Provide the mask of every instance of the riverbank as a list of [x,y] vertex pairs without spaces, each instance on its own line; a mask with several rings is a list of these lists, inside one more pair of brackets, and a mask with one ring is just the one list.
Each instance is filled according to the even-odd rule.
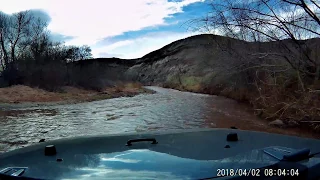
[[[246,122],[234,120],[235,121],[225,120],[220,120],[219,123],[216,123],[212,126],[210,126],[210,121],[218,121],[211,119],[207,120],[209,126],[213,128],[228,128],[234,126],[240,129],[245,130],[249,130],[258,131],[281,134],[290,135],[309,138],[315,138],[320,139],[319,120],[311,121],[310,118],[314,119],[319,118],[319,108],[315,109],[311,107],[320,107],[318,104],[320,102],[314,93],[311,99],[310,96],[307,102],[304,98],[295,102],[294,106],[290,107],[285,106],[287,111],[283,111],[279,108],[272,109],[271,105],[268,109],[270,114],[282,113],[282,118],[278,119],[274,117],[269,118],[266,114],[261,113],[257,113],[257,109],[256,104],[252,103],[258,97],[256,93],[245,89],[240,89],[238,90],[230,88],[219,89],[217,88],[204,88],[201,84],[197,84],[192,86],[178,86],[165,84],[161,86],[163,87],[173,89],[186,92],[199,93],[219,96],[234,100],[241,104],[248,107],[248,112],[253,114],[258,118],[251,119]],[[293,111],[294,110],[299,110],[304,112],[305,117],[300,117],[301,121],[295,120],[302,115]],[[317,111],[314,113],[308,113],[307,106],[312,110]],[[290,117],[294,120],[291,120],[286,117]],[[300,109],[298,108],[304,106]],[[287,113],[292,113],[291,115]]]
[[88,102],[106,99],[121,97],[129,97],[134,96],[138,94],[145,93],[153,93],[150,90],[143,88],[141,84],[137,83],[128,83],[124,84],[120,84],[116,86],[112,87],[108,87],[100,91],[88,90],[77,87],[67,86],[62,87],[58,92],[52,92],[37,88],[21,85],[17,85],[9,87],[4,88],[0,88],[0,104],[3,106],[7,105],[10,106],[18,106],[28,104],[48,105],[51,104],[71,104],[84,102]]

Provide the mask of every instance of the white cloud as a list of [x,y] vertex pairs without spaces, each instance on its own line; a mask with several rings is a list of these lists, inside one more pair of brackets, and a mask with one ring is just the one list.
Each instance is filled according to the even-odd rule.
[[132,40],[122,40],[124,41],[119,41],[107,46],[108,47],[102,48],[106,51],[111,51],[117,48],[129,45],[134,43],[134,41]]
[[110,45],[104,46],[100,48],[94,49],[93,52],[94,57],[101,57],[98,55],[104,55],[105,53],[112,54],[119,54],[118,58],[127,58],[125,59],[137,58],[141,57],[152,51],[159,49],[168,44],[177,40],[182,39],[193,35],[200,34],[198,33],[190,33],[192,32],[186,33],[178,33],[166,32],[163,32],[159,33],[154,33],[143,36],[135,39],[129,40],[120,41]]
[[173,14],[181,12],[183,7],[196,2],[202,2],[205,0],[184,0],[180,2],[169,2],[166,0],[80,0],[23,0],[12,0],[4,2],[1,0],[0,12],[13,13],[23,10],[34,9],[42,9],[48,12],[52,20],[48,28],[53,32],[68,36],[77,37],[66,44],[80,45],[85,44],[92,45],[99,41],[100,39],[117,35],[130,31],[136,31],[145,28],[165,24],[164,18],[169,17]]
[[121,54],[115,54],[103,52],[96,54],[95,57],[112,58],[116,57],[120,58],[121,56]]

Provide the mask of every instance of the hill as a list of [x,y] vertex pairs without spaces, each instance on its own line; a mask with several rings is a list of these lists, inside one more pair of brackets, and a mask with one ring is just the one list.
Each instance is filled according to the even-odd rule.
[[[320,38],[295,41],[289,39],[280,41],[266,42],[248,42],[215,35],[197,35],[171,43],[136,60],[136,64],[129,68],[126,72],[126,76],[132,80],[141,82],[146,85],[155,85],[182,90],[220,95],[235,99],[243,102],[247,102],[251,104],[257,115],[272,120],[279,119],[288,124],[296,124],[296,122],[309,121],[319,121],[320,119],[320,54]],[[316,124],[310,123],[317,130],[320,126]]]
[[[127,73],[135,79],[136,79],[147,84],[166,84],[177,83],[179,78],[174,76],[180,75],[181,82],[187,90],[189,85],[197,84],[199,79],[205,80],[210,80],[211,77],[221,73],[225,76],[233,75],[233,72],[220,72],[226,69],[231,70],[239,70],[239,68],[231,68],[247,64],[251,61],[257,61],[250,64],[261,64],[265,63],[288,64],[280,54],[286,55],[291,54],[292,56],[292,51],[299,55],[298,48],[292,40],[286,40],[279,42],[268,42],[264,43],[248,42],[220,36],[207,34],[205,35],[197,35],[174,42],[148,54],[137,60],[137,64],[130,68]],[[301,44],[306,44],[310,47],[315,47],[310,51],[310,55],[319,51],[320,39],[312,39],[305,41],[300,41]],[[290,50],[282,48],[284,43]],[[241,77],[237,77],[242,81]]]

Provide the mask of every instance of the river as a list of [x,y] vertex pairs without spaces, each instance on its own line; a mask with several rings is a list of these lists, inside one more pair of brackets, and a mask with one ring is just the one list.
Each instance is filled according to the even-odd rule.
[[[124,97],[91,102],[67,105],[59,105],[43,107],[22,107],[6,110],[4,115],[0,116],[0,152],[5,152],[30,145],[34,143],[38,143],[40,139],[52,140],[61,138],[88,135],[111,134],[130,132],[160,131],[167,130],[201,128],[213,128],[217,127],[228,128],[231,126],[235,126],[241,129],[245,129],[283,133],[282,129],[268,127],[267,123],[253,115],[247,106],[226,98],[215,96],[185,92],[157,87],[145,87],[157,92],[153,94],[142,94],[132,97]],[[298,130],[287,134],[300,135]]]

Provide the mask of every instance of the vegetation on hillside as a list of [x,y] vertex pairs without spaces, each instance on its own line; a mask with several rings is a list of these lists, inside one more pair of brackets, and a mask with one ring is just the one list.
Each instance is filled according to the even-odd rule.
[[[272,42],[276,43],[279,51],[275,52],[254,53],[250,56],[243,56],[235,49],[225,48],[221,48],[221,51],[228,51],[233,54],[238,53],[238,60],[232,64],[228,64],[228,66],[221,66],[221,72],[217,73],[214,78],[210,78],[210,82],[203,83],[200,91],[224,95],[235,99],[249,101],[253,106],[256,114],[267,119],[278,119],[282,120],[288,124],[309,124],[315,129],[320,129],[320,67],[319,40],[309,38],[319,38],[320,34],[320,6],[319,2],[310,0],[281,0],[277,1],[269,0],[258,0],[254,1],[246,0],[237,1],[231,0],[223,1],[212,1],[212,10],[204,19],[192,21],[198,29],[207,30],[214,33],[241,40],[253,42],[260,48],[262,42]],[[245,86],[240,87],[236,84],[245,84]],[[308,38],[310,41],[303,41]],[[218,44],[223,42],[216,41]]]
[[60,87],[59,91],[54,92],[50,92],[42,89],[36,88],[32,88],[28,86],[20,85],[16,85],[4,88],[0,88],[0,103],[22,103],[26,102],[31,103],[29,102],[44,103],[51,102],[68,103],[72,103],[92,101],[112,98],[117,97],[129,96],[133,96],[140,93],[150,93],[152,92],[142,88],[141,84],[137,83],[122,83],[115,87],[111,87],[105,88],[99,92],[95,91],[96,90],[91,90],[69,86]]

